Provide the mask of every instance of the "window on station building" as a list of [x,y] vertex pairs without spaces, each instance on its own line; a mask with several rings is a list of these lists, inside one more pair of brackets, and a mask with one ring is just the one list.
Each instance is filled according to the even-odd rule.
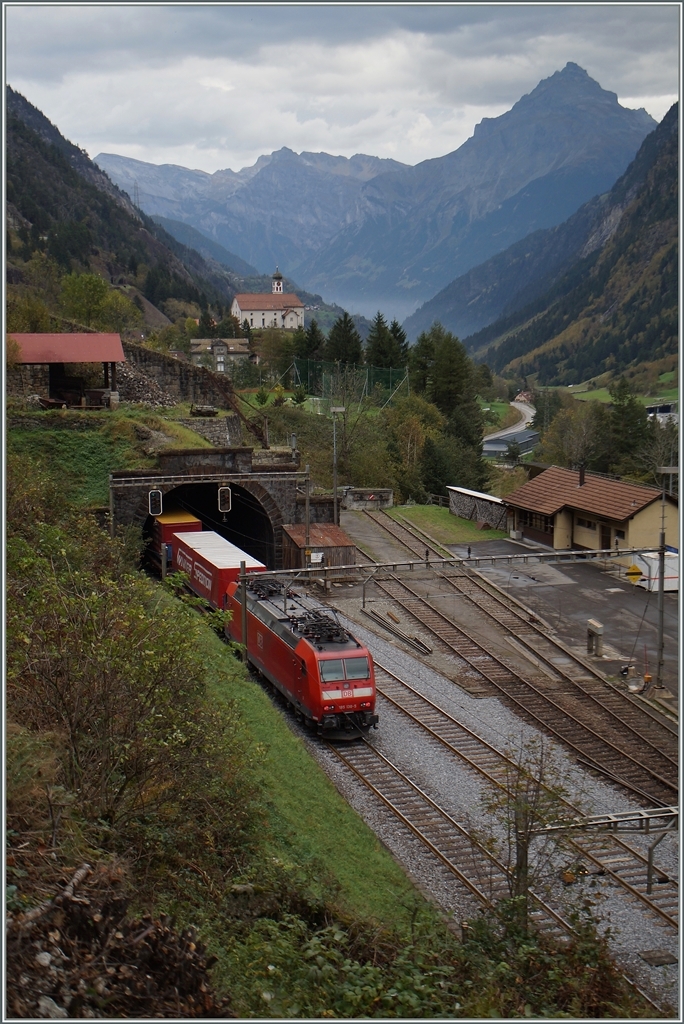
[[591,520],[586,519],[581,517],[576,517],[576,526],[584,528],[590,530],[596,530],[596,522]]

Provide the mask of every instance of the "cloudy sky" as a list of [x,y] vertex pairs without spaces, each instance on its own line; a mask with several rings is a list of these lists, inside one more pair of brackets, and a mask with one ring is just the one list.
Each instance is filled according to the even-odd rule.
[[105,151],[156,163],[174,163],[211,172],[228,167],[236,170],[281,147],[351,156],[359,152],[394,158],[410,164],[454,150],[468,138],[481,118],[498,116],[543,79],[573,60],[629,107],[644,107],[659,120],[678,96],[680,4],[304,4],[73,5],[5,3],[6,81],[44,112],[67,137],[94,156]]

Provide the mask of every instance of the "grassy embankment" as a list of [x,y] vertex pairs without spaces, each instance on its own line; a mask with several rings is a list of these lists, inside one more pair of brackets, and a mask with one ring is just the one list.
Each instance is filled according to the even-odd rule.
[[407,519],[419,529],[424,530],[436,540],[444,544],[470,544],[482,541],[506,538],[507,532],[493,529],[479,530],[476,522],[454,516],[446,507],[412,505],[410,506],[398,506],[387,511],[392,518],[402,517]]
[[[240,668],[221,641],[208,631],[206,657],[214,662],[215,697],[236,700],[255,742],[264,745],[265,754],[260,773],[272,822],[273,855],[311,869],[314,878],[323,863],[329,873],[328,885],[338,890],[352,913],[371,915],[390,923],[402,917],[401,905],[418,897],[405,875],[336,790],[292,733],[263,690]],[[8,431],[8,451],[24,458],[29,466],[36,458],[57,469],[66,495],[80,508],[107,504],[109,473],[114,470],[151,468],[155,459],[144,452],[145,442],[136,436],[136,425],[165,433],[177,447],[201,447],[209,443],[167,416],[122,411],[100,415],[60,412],[23,413],[20,426]],[[321,891],[326,885],[323,875],[318,875]]]

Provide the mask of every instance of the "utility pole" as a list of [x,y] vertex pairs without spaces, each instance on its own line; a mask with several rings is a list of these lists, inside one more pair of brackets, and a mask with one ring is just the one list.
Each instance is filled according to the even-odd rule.
[[336,434],[336,414],[344,414],[346,407],[331,407],[331,412],[333,416],[333,488],[334,510],[334,524],[339,526],[338,511],[337,484],[337,457]]
[[655,690],[663,690],[664,654],[664,603],[665,569],[665,491],[663,487],[661,513],[661,525],[659,549],[659,580],[658,603],[658,657]]
[[305,484],[305,567],[309,569],[311,549],[310,548],[310,466],[306,463],[305,471],[306,475]]

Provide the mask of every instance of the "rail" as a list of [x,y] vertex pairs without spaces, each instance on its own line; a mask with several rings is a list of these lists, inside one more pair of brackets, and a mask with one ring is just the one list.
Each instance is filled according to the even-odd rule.
[[[491,786],[504,791],[508,790],[508,780],[519,768],[505,752],[499,750],[388,668],[376,662],[376,689],[379,694],[468,767],[479,774]],[[570,837],[568,845],[598,868],[601,873],[610,877],[633,897],[646,905],[650,912],[673,928],[678,930],[678,883],[659,868],[655,869],[658,882],[657,894],[652,894],[649,885],[649,860],[611,831],[609,835]],[[649,810],[636,810],[567,821],[533,830],[534,834],[557,829],[567,830],[580,827],[579,822],[598,827],[603,824],[646,829],[650,820],[654,825],[672,822],[677,809],[672,807]],[[580,809],[567,799],[559,798],[558,803],[570,814],[578,815]]]

